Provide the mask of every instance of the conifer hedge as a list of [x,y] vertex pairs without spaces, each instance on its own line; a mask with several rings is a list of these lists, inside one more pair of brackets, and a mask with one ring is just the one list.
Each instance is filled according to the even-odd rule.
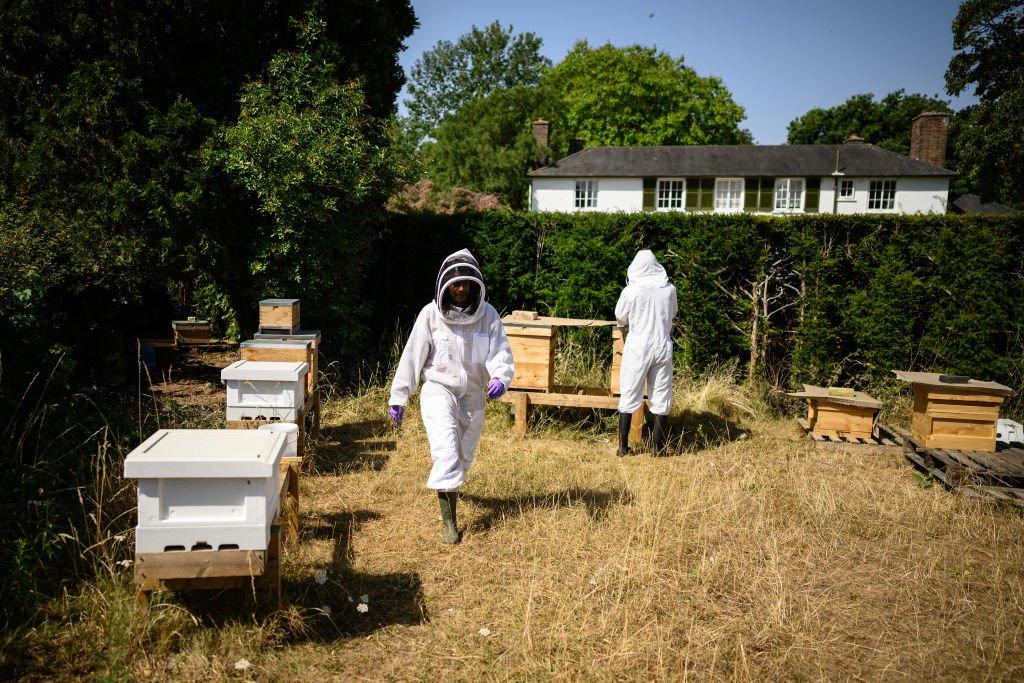
[[382,229],[368,296],[372,302],[370,326],[379,330],[393,326],[396,316],[406,328],[431,296],[438,263],[449,252],[468,246],[481,261],[491,302],[500,310],[533,309],[547,315],[610,318],[629,263],[638,249],[651,248],[666,268],[678,291],[677,360],[694,370],[736,359],[743,367],[778,384],[850,382],[870,386],[889,377],[889,370],[912,368],[958,373],[1020,385],[1024,360],[1024,216],[876,215],[778,217],[674,213],[608,214],[556,214],[491,212],[455,215],[390,215]]

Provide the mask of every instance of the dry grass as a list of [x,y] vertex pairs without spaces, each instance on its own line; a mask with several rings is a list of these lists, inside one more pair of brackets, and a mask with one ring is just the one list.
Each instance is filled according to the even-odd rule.
[[[921,487],[902,457],[818,451],[793,438],[791,423],[764,419],[760,404],[735,387],[728,369],[708,378],[679,380],[675,426],[683,431],[683,453],[669,458],[615,458],[611,431],[544,428],[524,440],[512,437],[506,405],[492,405],[478,457],[458,509],[465,542],[453,548],[440,545],[437,500],[423,486],[430,460],[415,404],[400,433],[383,421],[386,391],[374,389],[329,403],[309,476],[302,480],[303,528],[299,548],[284,557],[285,589],[291,606],[269,615],[254,614],[241,596],[160,595],[149,618],[133,611],[126,569],[53,604],[41,626],[20,636],[28,652],[28,673],[38,678],[62,675],[199,680],[243,677],[262,680],[359,679],[620,679],[1021,678],[1024,665],[1024,522],[1018,510],[956,498],[938,487]],[[252,664],[244,673],[234,668],[241,658]],[[368,613],[354,608],[368,594]],[[328,575],[323,586],[313,580],[318,570]]]

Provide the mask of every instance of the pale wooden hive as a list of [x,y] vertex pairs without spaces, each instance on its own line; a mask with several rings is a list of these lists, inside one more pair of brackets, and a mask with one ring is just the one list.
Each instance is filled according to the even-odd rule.
[[272,332],[293,333],[298,331],[300,327],[300,299],[265,299],[260,302],[259,328],[261,332]]
[[924,448],[948,449],[984,452],[996,452],[996,427],[999,415],[999,408],[1006,397],[1012,395],[1012,389],[1001,384],[971,379],[964,383],[952,383],[942,382],[939,374],[918,372],[893,371],[897,377],[912,384],[914,394],[912,428],[912,435]]
[[808,407],[807,417],[808,429],[819,435],[834,438],[861,439],[871,439],[873,435],[878,411],[882,403],[864,392],[852,392],[852,395],[836,395],[830,392],[828,388],[804,384],[802,392],[792,392],[787,395],[806,399]]

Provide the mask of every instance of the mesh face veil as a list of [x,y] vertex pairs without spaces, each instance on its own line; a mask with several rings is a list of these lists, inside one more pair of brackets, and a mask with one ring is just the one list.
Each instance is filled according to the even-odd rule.
[[[475,322],[482,313],[482,304],[485,299],[485,289],[478,263],[468,250],[464,249],[451,255],[444,260],[438,274],[435,292],[435,302],[440,313],[450,322],[460,324]],[[469,292],[465,302],[461,307],[456,305],[448,289],[450,285],[457,282],[466,282],[469,286]]]

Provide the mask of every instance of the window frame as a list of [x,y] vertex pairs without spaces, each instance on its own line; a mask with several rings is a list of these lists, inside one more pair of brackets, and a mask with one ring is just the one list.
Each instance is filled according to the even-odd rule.
[[[875,178],[869,180],[868,187],[868,192],[867,211],[874,212],[879,212],[896,211],[897,178]],[[891,184],[891,197],[889,197],[889,206],[884,206],[886,189],[883,186],[880,190],[880,196],[877,201],[884,205],[873,207],[872,202],[873,187],[876,183],[885,184]]]
[[[772,211],[774,213],[790,213],[803,212],[805,207],[807,184],[805,177],[777,177],[774,181]],[[799,181],[800,187],[799,205],[795,207],[791,206],[787,206],[779,207],[779,191],[785,186],[786,196],[784,201],[787,205],[792,203],[793,190],[792,187],[794,181]]]
[[[685,177],[658,177],[655,187],[655,211],[686,211],[686,200],[687,182]],[[677,199],[678,206],[662,206],[662,184],[681,183],[679,191],[678,198],[670,196],[673,191],[671,184],[668,190],[669,196],[666,198],[669,203]]]
[[[593,210],[597,209],[598,183],[598,179],[578,179],[574,181],[574,210],[580,211]],[[581,195],[581,185],[584,185]]]
[[[856,184],[855,179],[849,178],[839,178],[839,188],[838,201],[843,202],[843,201],[848,202],[856,201]],[[849,184],[850,193],[848,196],[843,194],[844,184]]]
[[[745,179],[741,177],[716,177],[714,188],[714,200],[712,210],[716,212],[730,213],[743,212],[745,196]],[[736,207],[729,206],[719,207],[719,201],[720,185],[725,183],[738,183],[739,187],[739,193]],[[724,190],[727,192],[732,192],[732,190]]]

